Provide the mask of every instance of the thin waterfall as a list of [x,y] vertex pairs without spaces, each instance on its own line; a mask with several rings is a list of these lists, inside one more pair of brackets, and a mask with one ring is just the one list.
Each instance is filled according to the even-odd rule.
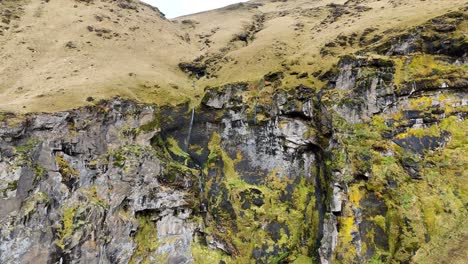
[[[200,194],[199,193],[200,201],[200,206],[201,212],[206,212],[207,210],[206,206],[203,201],[204,193],[204,186],[203,182],[204,180],[203,176],[205,175],[203,173],[200,169],[200,173],[198,179],[198,186]],[[195,114],[194,107],[192,107],[191,119],[190,121],[189,128],[185,144],[185,152],[189,153],[188,152],[190,141],[191,134],[192,132]]]
[[185,144],[186,142],[184,151],[187,152],[188,152],[190,140],[192,130],[194,119],[195,112],[194,111],[194,107],[192,107],[192,111],[191,118],[189,126],[189,128]]
[[416,83],[414,80],[413,83],[412,89],[410,93],[410,96],[417,90]]

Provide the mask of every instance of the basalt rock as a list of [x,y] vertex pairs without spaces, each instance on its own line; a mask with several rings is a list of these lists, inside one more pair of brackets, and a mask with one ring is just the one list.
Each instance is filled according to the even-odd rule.
[[[138,129],[153,120],[155,109],[150,106],[143,106],[119,99],[97,106],[52,115],[44,114],[27,116],[24,122],[30,124],[14,131],[3,132],[0,146],[4,154],[13,149],[12,155],[2,155],[1,184],[16,182],[16,189],[5,193],[0,214],[2,218],[0,255],[3,263],[27,263],[33,260],[45,263],[52,262],[86,263],[101,260],[106,263],[127,262],[136,254],[134,249],[140,246],[133,235],[143,228],[137,221],[140,212],[157,211],[157,218],[151,220],[150,224],[158,228],[160,241],[168,241],[167,246],[158,253],[169,258],[183,256],[189,260],[191,254],[178,249],[174,246],[188,244],[195,226],[184,222],[190,214],[193,201],[190,185],[174,190],[158,182],[157,178],[170,166],[159,159],[155,150],[149,147],[149,140],[157,131],[143,131]],[[72,174],[77,178],[73,187],[67,186],[64,178]],[[40,245],[52,245],[47,248],[39,249]]]
[[416,28],[409,33],[405,33],[378,47],[377,51],[382,54],[389,55],[406,55],[417,52],[421,52],[431,54],[442,54],[458,58],[466,56],[467,45],[465,38],[454,34],[457,29],[462,27],[462,21],[466,18],[466,14],[463,12],[456,11],[433,19],[425,24]]
[[[197,256],[192,247],[205,247],[194,240],[206,241],[208,247],[234,258],[248,259],[252,256],[260,263],[269,262],[301,247],[312,257],[322,235],[311,233],[312,228],[321,229],[323,219],[325,190],[323,153],[316,138],[316,125],[312,121],[320,109],[313,91],[303,86],[292,96],[296,101],[294,106],[284,107],[284,97],[278,95],[279,100],[264,108],[270,112],[271,120],[252,124],[243,97],[247,87],[243,83],[230,85],[207,91],[203,105],[191,111],[186,104],[175,107],[157,108],[119,99],[68,112],[30,115],[13,127],[3,124],[1,138],[0,186],[3,190],[3,205],[1,211],[1,261],[7,263],[29,261],[83,263],[101,260],[105,263],[147,262],[192,263]],[[252,249],[243,245],[254,241],[261,236],[263,243]],[[274,221],[274,216],[280,216],[280,211],[287,210],[291,213]],[[52,244],[47,250],[38,250],[37,245]],[[226,230],[238,233],[227,237]],[[291,244],[280,243],[291,239],[295,241]],[[262,227],[255,223],[268,223]],[[317,224],[306,225],[309,220]],[[267,209],[267,214],[259,213]]]

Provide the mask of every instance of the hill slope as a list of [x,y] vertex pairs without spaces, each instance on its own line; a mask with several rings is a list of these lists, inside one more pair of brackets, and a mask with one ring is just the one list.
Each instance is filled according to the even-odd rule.
[[[189,53],[194,49],[183,40],[183,33],[177,26],[163,18],[157,10],[139,3],[123,4],[127,1],[73,1],[69,0],[49,1],[1,1],[0,6],[4,13],[13,12],[18,18],[14,18],[3,24],[3,35],[0,40],[1,72],[0,88],[2,108],[14,110],[37,111],[50,111],[67,109],[86,104],[86,97],[105,98],[116,95],[132,98],[157,98],[157,85],[166,87],[177,86],[181,88],[180,92],[190,94],[190,84],[182,72],[178,71],[176,66],[180,59],[178,55],[183,51]],[[165,93],[159,97],[166,97]]]
[[[170,21],[164,19],[159,11],[135,1],[84,1],[62,0],[49,1],[29,0],[13,1],[5,0],[0,3],[0,10],[6,16],[2,23],[0,45],[0,56],[2,60],[0,71],[0,109],[27,112],[64,110],[87,104],[86,98],[104,99],[118,95],[150,103],[169,104],[189,100],[199,101],[205,87],[240,81],[258,82],[267,72],[282,71],[287,75],[283,85],[290,88],[300,83],[317,86],[323,85],[313,74],[327,69],[337,62],[337,56],[383,42],[391,36],[450,10],[457,10],[465,1],[451,0],[449,4],[441,5],[435,0],[421,2],[388,0],[382,1],[254,1],[180,18]],[[202,69],[204,77],[195,82],[178,67],[180,63],[188,63],[188,68]],[[332,53],[336,56],[322,56]],[[303,78],[307,73],[310,78]],[[343,43],[337,46],[336,41]]]

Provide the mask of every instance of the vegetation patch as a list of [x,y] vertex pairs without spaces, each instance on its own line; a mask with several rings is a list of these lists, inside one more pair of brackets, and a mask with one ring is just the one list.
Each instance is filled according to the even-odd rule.
[[79,172],[74,169],[64,157],[57,155],[55,158],[57,165],[59,169],[59,172],[62,176],[62,183],[64,183],[70,189],[72,189],[79,177]]
[[62,224],[61,228],[57,231],[57,234],[58,240],[55,241],[55,244],[64,252],[66,247],[69,243],[74,231],[74,221],[75,215],[77,208],[77,206],[71,206],[73,207],[69,207],[65,208],[63,213],[62,220]]
[[157,233],[156,225],[151,214],[137,214],[138,225],[139,224],[134,240],[136,247],[136,249],[130,260],[130,263],[138,263],[147,264],[155,262],[153,254],[156,252],[159,244]]
[[[236,261],[243,262],[250,261],[251,257],[270,263],[281,263],[281,261],[294,261],[298,255],[308,255],[315,246],[316,236],[318,229],[318,212],[315,206],[315,197],[313,185],[304,177],[300,177],[294,183],[291,179],[278,177],[275,171],[271,172],[264,184],[258,185],[249,184],[242,180],[234,165],[243,159],[239,152],[234,160],[223,150],[220,134],[214,133],[208,147],[210,152],[205,173],[209,175],[216,171],[217,177],[209,179],[206,185],[206,195],[214,195],[209,190],[215,186],[220,186],[224,189],[216,197],[212,197],[210,206],[215,218],[221,217],[222,221],[217,222],[223,224],[229,231],[225,233],[213,228],[208,228],[207,232],[216,234],[227,241],[231,241],[238,252]],[[266,224],[264,226],[255,225],[259,222]],[[233,209],[227,210],[226,203]],[[286,251],[286,247],[293,251]],[[306,221],[309,225],[303,225]]]

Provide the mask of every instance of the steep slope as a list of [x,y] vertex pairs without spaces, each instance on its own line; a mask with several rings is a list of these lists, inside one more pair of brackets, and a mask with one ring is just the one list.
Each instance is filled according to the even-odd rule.
[[325,0],[313,1],[252,1],[227,7],[223,9],[202,13],[176,19],[188,32],[192,41],[197,40],[204,54],[194,54],[194,64],[200,68],[206,68],[205,76],[196,83],[200,87],[215,86],[238,81],[258,82],[262,77],[270,72],[281,72],[285,75],[281,86],[286,89],[302,84],[320,87],[324,84],[316,77],[321,71],[325,71],[338,61],[339,56],[360,50],[367,47],[384,43],[394,36],[449,10],[458,10],[466,1],[450,1],[450,4],[440,4],[440,1],[409,1],[329,1]]
[[[254,1],[185,17],[170,21],[164,19],[159,11],[133,0],[112,1],[98,0],[89,1],[67,0],[42,1],[38,0],[5,1],[0,2],[1,12],[6,16],[2,23],[0,86],[1,109],[26,112],[63,110],[87,104],[89,100],[121,96],[149,103],[168,104],[179,103],[186,100],[200,101],[205,87],[225,84],[238,81],[257,83],[267,73],[280,71],[284,73],[283,89],[305,84],[320,87],[324,84],[315,76],[321,72],[328,70],[340,55],[383,42],[394,35],[439,14],[460,8],[465,0],[451,0],[449,4],[440,5],[436,0],[424,1],[424,5],[411,1],[331,1],[327,0],[309,1]],[[188,77],[183,70],[199,72]]]
[[1,1],[0,7],[4,13],[13,13],[11,20],[4,20],[2,34],[0,41],[0,53],[2,64],[0,70],[0,94],[1,108],[18,111],[47,111],[62,110],[85,104],[88,96],[96,99],[109,98],[117,95],[144,101],[165,103],[179,100],[179,94],[192,95],[191,83],[176,67],[184,52],[190,53],[194,49],[184,41],[184,33],[170,22],[163,18],[157,9],[130,1],[84,1],[62,0],[44,1],[34,0],[16,1]]
[[[461,1],[450,1],[450,6],[433,1],[423,1],[423,7],[412,1],[341,1],[255,1],[167,21],[149,7],[128,1],[79,1],[76,8],[90,11],[107,5],[138,19],[148,14],[167,31],[157,37],[168,48],[151,54],[162,64],[157,73],[168,73],[153,83],[183,81],[187,87],[156,87],[160,93],[149,96],[153,88],[133,86],[149,80],[136,70],[122,90],[104,91],[95,85],[95,98],[108,98],[78,109],[51,113],[0,113],[0,262],[7,263],[405,263],[464,263],[467,251],[468,225],[467,123],[468,93],[468,6]],[[1,105],[8,109],[18,109],[15,100],[25,99],[31,108],[51,111],[65,106],[42,105],[20,94]],[[68,104],[69,108],[86,103],[82,94]],[[186,39],[180,46],[168,44],[178,36]],[[110,58],[114,51],[95,49]],[[50,93],[50,100],[59,100],[61,94]],[[274,41],[284,42],[273,52]],[[23,12],[37,2],[22,5]],[[13,11],[11,2],[1,2]],[[26,19],[9,15],[12,21]],[[125,98],[109,98],[121,93]],[[23,62],[36,63],[27,57]],[[171,49],[178,54],[164,53]]]

